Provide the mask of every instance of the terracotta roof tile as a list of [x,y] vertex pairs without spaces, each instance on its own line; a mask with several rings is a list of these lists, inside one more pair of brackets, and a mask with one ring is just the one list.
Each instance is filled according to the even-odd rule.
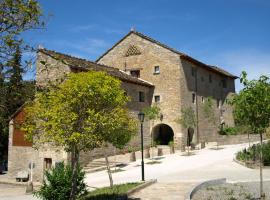
[[154,85],[148,82],[141,79],[139,79],[128,74],[123,71],[122,71],[117,68],[111,67],[93,62],[85,59],[74,57],[70,55],[65,54],[50,50],[43,48],[38,50],[41,52],[56,59],[59,59],[70,67],[74,69],[86,70],[103,71],[107,72],[108,74],[121,80],[125,82],[129,82],[149,87],[153,87]]

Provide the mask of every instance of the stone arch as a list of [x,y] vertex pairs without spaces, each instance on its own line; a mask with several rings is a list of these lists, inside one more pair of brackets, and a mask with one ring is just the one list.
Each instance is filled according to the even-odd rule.
[[168,145],[170,141],[173,141],[174,137],[174,133],[172,128],[169,125],[165,124],[161,123],[163,124],[157,124],[157,125],[153,127],[152,132],[153,138],[155,142],[161,145]]
[[187,139],[187,146],[191,146],[191,143],[193,140],[194,133],[194,129],[190,127],[188,128]]

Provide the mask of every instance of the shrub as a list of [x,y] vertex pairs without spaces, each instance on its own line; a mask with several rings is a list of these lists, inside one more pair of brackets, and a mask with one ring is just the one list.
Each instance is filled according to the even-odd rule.
[[125,183],[127,184],[115,185],[112,187],[108,187],[100,188],[88,193],[87,195],[81,197],[79,200],[118,200],[120,196],[121,197],[127,196],[126,193],[131,189],[137,186],[142,183]]
[[270,141],[266,142],[268,143],[264,143],[262,147],[261,146],[260,144],[254,145],[254,146],[243,150],[238,152],[236,155],[236,159],[242,161],[254,161],[258,160],[260,152],[260,148],[262,148],[263,158],[263,164],[266,166],[270,166]]
[[[43,184],[40,189],[36,192],[33,194],[37,197],[44,200],[64,200],[69,199],[70,193],[71,193],[72,177],[72,171],[71,166],[67,165],[66,167],[63,162],[61,162],[56,165],[53,169],[49,171],[45,171],[44,176]],[[85,173],[86,172],[83,172],[81,167],[78,167],[77,188],[77,197],[79,197],[85,194],[86,192],[86,184],[84,183]]]
[[221,130],[218,132],[222,135],[236,135],[238,131],[236,127],[232,127],[226,126]]
[[171,147],[174,147],[174,141],[172,140],[173,141],[169,141],[168,145]]

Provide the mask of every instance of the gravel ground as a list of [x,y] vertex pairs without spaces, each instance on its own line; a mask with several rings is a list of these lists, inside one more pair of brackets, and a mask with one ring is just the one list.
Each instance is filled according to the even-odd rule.
[[[245,182],[247,183],[224,184],[213,186],[209,186],[200,190],[196,192],[192,199],[193,200],[257,200],[260,195],[258,194],[260,193],[259,186],[259,182]],[[268,182],[264,182],[264,191],[266,195],[266,196],[265,200],[270,200],[270,181],[266,181]]]

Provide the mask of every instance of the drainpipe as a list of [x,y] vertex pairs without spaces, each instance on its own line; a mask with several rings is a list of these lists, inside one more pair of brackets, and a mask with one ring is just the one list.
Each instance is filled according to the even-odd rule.
[[198,86],[197,73],[197,69],[195,69],[195,93],[196,109],[196,120],[197,136],[197,142],[199,145],[200,141],[199,126],[199,120],[198,105],[198,96],[197,98]]

